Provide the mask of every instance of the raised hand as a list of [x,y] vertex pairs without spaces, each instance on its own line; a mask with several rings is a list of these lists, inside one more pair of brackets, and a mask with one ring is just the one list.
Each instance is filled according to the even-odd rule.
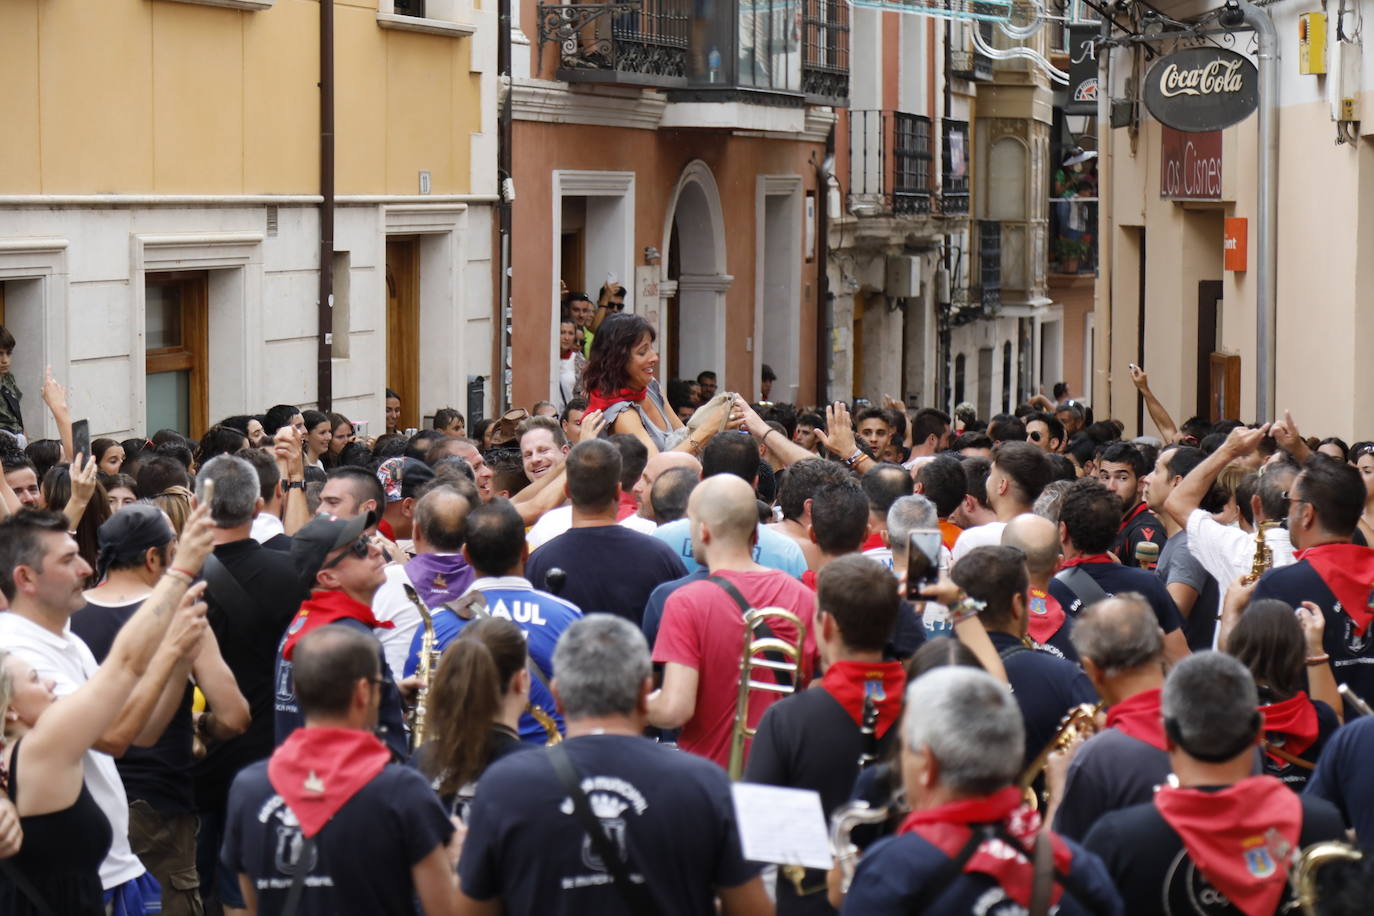
[[1235,458],[1243,457],[1251,454],[1256,450],[1263,439],[1270,433],[1271,424],[1266,424],[1256,429],[1252,429],[1245,427],[1237,427],[1230,432],[1221,448],[1226,449],[1228,454]]
[[188,517],[182,530],[171,566],[192,576],[198,575],[206,559],[213,550],[213,532],[214,528],[210,515],[210,493],[207,497]]
[[856,449],[853,426],[847,406],[842,402],[836,402],[826,408],[826,431],[817,430],[816,435],[827,449],[842,459],[849,459]]
[[1142,368],[1132,364],[1129,368],[1129,374],[1134,385],[1140,392],[1149,391],[1148,373]]
[[599,410],[586,411],[579,426],[578,442],[589,441],[598,437],[604,428],[605,424],[603,411]]

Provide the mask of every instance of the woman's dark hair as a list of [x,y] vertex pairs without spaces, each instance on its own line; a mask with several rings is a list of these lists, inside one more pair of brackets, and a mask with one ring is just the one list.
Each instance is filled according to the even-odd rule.
[[[93,571],[97,568],[99,550],[98,529],[110,516],[107,491],[97,478],[94,492],[75,528],[75,537],[80,555],[90,566]],[[70,466],[64,463],[52,466],[42,478],[41,489],[49,511],[61,513],[71,499],[72,493]],[[89,587],[98,583],[94,571],[87,581]]]
[[373,454],[363,443],[354,441],[346,444],[340,452],[335,463],[337,467],[350,466],[364,468],[369,468],[373,459]]
[[[322,423],[330,422],[330,416],[322,412],[317,410],[309,409],[301,412],[307,433]],[[334,427],[332,423],[330,425],[331,435]]]
[[122,488],[135,492],[137,487],[136,481],[132,476],[122,473],[117,473],[112,475],[104,474],[99,474],[98,477],[100,483],[104,488],[107,494],[115,489]]
[[512,678],[527,665],[527,647],[523,630],[507,619],[487,617],[467,624],[458,638],[443,652],[427,702],[426,730],[434,744],[424,762],[427,775],[439,781],[439,795],[451,795],[478,777],[490,762],[492,726],[500,712],[503,698],[510,690]]
[[242,433],[245,437],[248,436],[248,430],[249,424],[253,417],[246,415],[236,415],[227,417],[220,421],[219,426],[232,428]]
[[35,466],[36,473],[40,481],[44,479],[48,471],[63,460],[61,441],[54,439],[38,439],[30,442],[24,449],[24,453]]
[[146,449],[151,448],[151,442],[145,438],[136,437],[123,440],[119,443],[124,449],[126,461],[137,457]]
[[1264,701],[1275,702],[1291,698],[1304,687],[1306,648],[1302,628],[1289,604],[1281,600],[1268,599],[1251,602],[1227,639],[1226,651],[1249,669]]
[[479,420],[472,426],[471,437],[476,444],[477,448],[481,451],[485,448],[484,441],[487,431],[497,421],[493,418],[484,418]]
[[224,454],[232,454],[249,445],[246,433],[235,428],[221,424],[210,428],[200,439],[194,458],[195,467],[201,468],[214,458]]
[[1314,451],[1318,449],[1322,446],[1330,444],[1336,446],[1342,453],[1341,460],[1349,461],[1350,455],[1350,448],[1340,437],[1328,437],[1319,441],[1317,446]]
[[595,335],[583,376],[584,387],[588,393],[599,392],[606,395],[614,394],[628,385],[628,365],[631,353],[647,334],[650,341],[656,340],[656,333],[652,325],[641,316],[628,313],[616,313],[606,319]]
[[274,406],[268,410],[262,423],[265,433],[271,439],[281,427],[290,425],[293,417],[301,413],[300,409],[292,405],[280,404]]
[[91,456],[98,463],[102,460],[105,454],[112,448],[119,446],[119,441],[109,438],[97,438],[91,442],[90,447]]

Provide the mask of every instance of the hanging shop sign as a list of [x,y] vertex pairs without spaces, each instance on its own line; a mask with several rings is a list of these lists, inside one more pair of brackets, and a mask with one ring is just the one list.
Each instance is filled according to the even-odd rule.
[[1221,131],[1204,132],[1183,132],[1164,125],[1161,131],[1161,147],[1160,198],[1172,200],[1220,200],[1222,195],[1223,151]]
[[1095,46],[1095,41],[1100,33],[1098,26],[1071,26],[1069,42],[1070,62],[1070,77],[1068,87],[1068,98],[1063,110],[1067,114],[1096,114],[1098,99],[1098,68]]
[[1245,56],[1223,48],[1208,46],[1185,49],[1162,58],[1151,68],[1145,80],[1144,101],[1151,114],[1163,124],[1185,132],[1201,132],[1219,130],[1242,121],[1257,109],[1258,101],[1258,71]]

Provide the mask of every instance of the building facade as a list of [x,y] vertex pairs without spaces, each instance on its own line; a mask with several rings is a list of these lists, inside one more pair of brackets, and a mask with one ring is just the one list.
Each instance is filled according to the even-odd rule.
[[[320,2],[309,0],[12,0],[0,6],[0,67],[8,137],[0,147],[0,275],[4,322],[18,339],[13,368],[25,394],[31,432],[39,432],[39,384],[46,365],[69,386],[74,415],[89,417],[93,434],[125,437],[171,426],[194,436],[225,415],[260,412],[276,402],[313,406],[317,403],[321,185]],[[464,0],[429,0],[427,10],[396,0],[334,0],[335,210],[331,359],[333,409],[381,430],[385,388],[402,393],[407,427],[444,405],[466,409],[468,378],[492,374],[492,203],[495,198],[495,15]]]
[[[1261,159],[1257,114],[1210,133],[1182,133],[1163,126],[1140,101],[1140,88],[1156,59],[1195,42],[1171,28],[1148,44],[1126,43],[1103,56],[1104,87],[1117,117],[1102,123],[1102,270],[1096,291],[1095,406],[1132,424],[1148,426],[1124,367],[1132,361],[1147,368],[1154,391],[1179,422],[1194,414],[1211,419],[1271,420],[1291,410],[1303,433],[1365,440],[1374,435],[1374,416],[1362,395],[1374,381],[1374,363],[1366,357],[1374,332],[1374,289],[1363,282],[1374,237],[1374,152],[1367,127],[1374,57],[1354,38],[1353,11],[1325,11],[1325,42],[1314,43],[1313,15],[1324,12],[1318,4],[1264,6],[1277,34],[1277,275],[1273,367],[1261,365],[1257,340],[1260,263],[1258,189]],[[1184,25],[1217,26],[1220,3],[1165,3],[1160,9]],[[1214,43],[1258,62],[1255,33],[1238,27],[1214,36]],[[1275,392],[1269,416],[1258,416],[1257,391],[1271,377]],[[1233,257],[1228,268],[1228,218],[1245,221],[1231,226]],[[1342,98],[1354,106],[1341,111]]]
[[901,397],[909,406],[973,404],[982,418],[1010,410],[1031,394],[1063,381],[1080,390],[1084,366],[1065,347],[1082,347],[1081,321],[1091,309],[1091,276],[1050,274],[1049,206],[1063,93],[1050,83],[1050,56],[1063,57],[1064,20],[1038,19],[1028,35],[1009,36],[998,23],[967,15],[979,5],[929,3],[939,17],[879,8],[855,8],[852,26],[853,44],[870,52],[853,56],[851,108],[840,115],[840,134],[848,140],[838,151],[829,225],[829,287],[834,295],[829,378],[832,396],[878,401],[885,396]]
[[511,324],[512,404],[555,397],[560,282],[595,299],[607,281],[626,287],[627,308],[644,316],[657,330],[661,378],[693,378],[704,370],[716,371],[720,387],[755,398],[764,363],[777,373],[772,399],[810,404],[824,396],[817,355],[823,331],[818,204],[823,202],[822,168],[833,140],[836,109],[846,103],[848,91],[848,6],[838,0],[783,0],[767,5],[722,1],[706,12],[690,0],[648,0],[630,12],[615,3],[560,5],[517,0],[512,21],[512,171],[517,194],[512,227]]

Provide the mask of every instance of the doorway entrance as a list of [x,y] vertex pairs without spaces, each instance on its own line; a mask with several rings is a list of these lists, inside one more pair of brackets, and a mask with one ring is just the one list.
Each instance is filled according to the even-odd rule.
[[386,273],[387,299],[386,326],[386,385],[399,395],[401,402],[401,416],[398,429],[420,427],[419,380],[419,330],[420,248],[418,238],[389,238],[386,247]]
[[684,169],[669,205],[662,250],[669,252],[667,289],[676,289],[673,306],[663,309],[659,337],[660,354],[671,351],[676,358],[667,361],[682,378],[695,378],[701,371],[716,371],[719,390],[727,390],[727,384],[742,388],[741,379],[727,379],[725,336],[725,295],[733,278],[725,273],[726,257],[722,209],[718,189],[709,166],[696,159]]

